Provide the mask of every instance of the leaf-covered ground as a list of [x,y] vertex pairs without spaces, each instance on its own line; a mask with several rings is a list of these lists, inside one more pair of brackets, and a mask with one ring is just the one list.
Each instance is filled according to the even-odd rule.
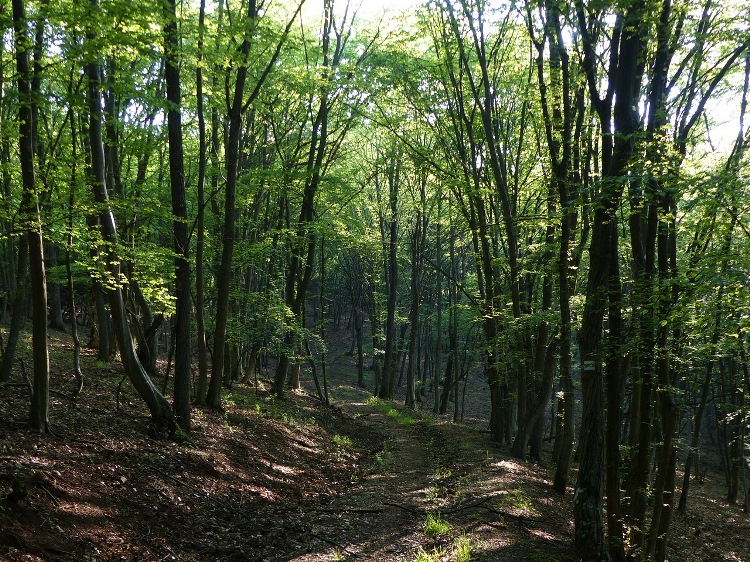
[[[226,392],[224,413],[195,409],[193,433],[177,441],[152,438],[146,434],[148,415],[126,381],[117,400],[122,371],[117,365],[98,365],[89,354],[85,358],[85,389],[77,404],[70,399],[70,355],[68,338],[59,333],[51,340],[53,363],[52,435],[40,436],[25,424],[29,398],[20,373],[0,390],[0,501],[0,560],[262,561],[387,560],[563,561],[576,559],[572,546],[571,498],[550,491],[551,467],[521,462],[490,442],[482,417],[460,424],[404,411],[396,404],[370,400],[368,392],[350,385],[355,375],[348,357],[338,356],[332,384],[333,407],[327,409],[307,393],[291,394],[286,400],[272,400],[264,390],[238,386]],[[738,508],[716,500],[722,493],[710,478],[693,494],[688,515],[676,517],[671,561],[750,560],[748,517]],[[482,384],[478,380],[468,395],[467,411],[482,411]]]

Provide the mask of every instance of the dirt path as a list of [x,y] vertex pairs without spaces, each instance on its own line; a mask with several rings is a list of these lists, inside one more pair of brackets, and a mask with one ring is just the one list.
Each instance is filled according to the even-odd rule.
[[438,462],[434,451],[424,439],[425,426],[422,422],[412,425],[402,425],[394,418],[371,408],[365,413],[367,426],[384,435],[384,449],[378,452],[363,479],[354,487],[343,495],[307,514],[311,519],[311,536],[329,545],[328,553],[317,552],[291,558],[296,561],[337,560],[342,555],[373,561],[404,560],[409,558],[408,554],[419,550],[425,541],[422,532],[424,517],[422,513],[428,506],[427,498],[433,486]]
[[[382,435],[383,448],[375,454],[361,479],[344,493],[327,502],[308,506],[295,520],[296,538],[292,540],[308,551],[274,558],[299,562],[354,560],[379,562],[416,560],[419,555],[430,555],[429,560],[456,560],[470,552],[472,560],[574,560],[565,514],[556,512],[561,501],[549,492],[548,483],[526,473],[522,466],[509,461],[498,461],[486,434],[476,429],[412,417],[388,404],[367,402],[363,392],[360,400],[351,400],[343,406],[347,416],[357,419],[367,430]],[[445,523],[444,528],[426,529],[428,517],[436,518]]]
[[[396,403],[371,402],[369,392],[341,383],[334,388],[334,409],[327,409],[308,396],[294,394],[281,401],[243,386],[226,393],[224,412],[195,409],[192,438],[182,442],[148,438],[144,433],[145,409],[131,391],[123,397],[120,409],[109,408],[122,373],[106,365],[95,374],[89,365],[89,384],[81,402],[75,406],[56,396],[54,406],[57,436],[40,436],[24,427],[26,389],[12,387],[0,400],[0,488],[0,560],[46,562],[96,560],[207,562],[289,561],[304,562],[341,560],[447,562],[471,554],[470,560],[570,560],[569,502],[550,494],[542,469],[527,469],[503,456],[483,431],[403,411]],[[15,477],[26,486],[20,501],[3,502]],[[444,522],[431,532],[424,527],[429,516]]]
[[[3,562],[160,561],[195,562],[321,562],[337,560],[419,562],[563,562],[577,559],[572,549],[572,498],[550,491],[552,467],[520,462],[490,441],[483,422],[459,424],[403,410],[398,403],[372,402],[369,392],[333,380],[334,407],[328,409],[306,394],[291,394],[282,400],[243,386],[225,392],[225,412],[195,409],[193,435],[182,443],[145,435],[145,409],[132,392],[125,395],[118,410],[111,406],[122,374],[113,367],[88,365],[89,383],[80,403],[74,405],[56,396],[53,404],[58,435],[41,436],[25,427],[27,398],[24,387],[12,387],[0,396],[0,558]],[[669,559],[690,562],[748,561],[748,518],[740,508],[715,501],[722,493],[720,480],[717,486],[708,481],[695,490],[688,515],[676,515]],[[426,529],[429,517],[443,522],[443,528]],[[21,498],[9,500],[17,490]]]
[[[328,379],[335,407],[325,408],[307,392],[276,399],[263,389],[240,385],[224,392],[224,411],[195,408],[192,434],[177,440],[155,439],[146,435],[148,412],[132,388],[122,384],[121,368],[97,363],[93,350],[85,353],[86,390],[75,404],[67,397],[69,336],[52,338],[53,385],[52,418],[55,434],[42,436],[28,428],[28,394],[24,383],[0,387],[0,562],[146,561],[207,562],[321,562],[337,560],[419,562],[560,562],[576,560],[572,547],[572,497],[551,492],[552,467],[520,462],[489,440],[486,428],[486,387],[479,380],[468,390],[466,411],[477,417],[463,424],[403,410],[398,403],[373,402],[368,391],[351,386],[352,359],[342,355],[335,375]],[[718,501],[724,492],[721,474],[710,475],[692,491],[687,515],[675,514],[668,559],[690,562],[750,561],[750,518],[737,507]],[[425,527],[430,517],[444,524]]]

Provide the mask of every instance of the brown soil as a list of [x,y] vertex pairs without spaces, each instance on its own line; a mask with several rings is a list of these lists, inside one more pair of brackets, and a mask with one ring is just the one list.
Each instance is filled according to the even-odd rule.
[[[350,358],[338,355],[331,385],[334,406],[327,408],[307,393],[295,393],[283,400],[272,400],[264,390],[238,386],[226,393],[224,413],[195,409],[192,435],[176,442],[148,437],[148,415],[126,381],[117,409],[116,392],[123,373],[117,365],[97,365],[91,356],[84,357],[86,387],[77,404],[66,394],[71,386],[69,341],[63,334],[52,338],[53,374],[52,427],[54,435],[41,436],[27,427],[28,391],[23,384],[0,386],[0,498],[11,497],[0,502],[0,561],[52,561],[121,560],[240,561],[287,560],[301,562],[333,560],[412,561],[421,553],[433,554],[433,560],[455,560],[458,546],[469,543],[472,561],[576,561],[572,545],[571,499],[550,491],[551,467],[518,461],[490,441],[482,416],[460,425],[419,413],[405,413],[395,404],[370,401],[368,392],[348,384],[355,378]],[[739,508],[714,500],[722,493],[710,476],[704,485],[695,489],[687,516],[676,516],[670,560],[750,560],[749,518]],[[482,412],[487,395],[478,380],[467,394],[467,412]],[[450,526],[441,534],[429,536],[424,527],[428,514],[437,515]]]

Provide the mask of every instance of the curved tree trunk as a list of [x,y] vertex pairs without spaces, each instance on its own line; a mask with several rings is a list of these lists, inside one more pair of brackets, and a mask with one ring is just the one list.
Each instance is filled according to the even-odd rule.
[[[87,104],[89,112],[89,141],[91,153],[91,168],[90,181],[94,198],[100,209],[99,219],[102,236],[109,248],[107,254],[97,256],[101,260],[105,260],[107,271],[111,280],[118,281],[120,277],[120,261],[116,251],[118,240],[114,217],[111,210],[106,186],[104,150],[102,135],[102,118],[100,68],[97,61],[93,61],[87,65],[88,84],[87,89]],[[171,433],[175,427],[175,421],[169,404],[153,383],[138,360],[134,348],[126,313],[122,290],[119,283],[112,282],[107,290],[115,334],[120,351],[123,366],[130,381],[150,411],[154,428],[158,430],[165,429]],[[95,33],[90,30],[87,34],[88,42],[96,39]],[[98,10],[98,0],[91,0],[92,9]]]

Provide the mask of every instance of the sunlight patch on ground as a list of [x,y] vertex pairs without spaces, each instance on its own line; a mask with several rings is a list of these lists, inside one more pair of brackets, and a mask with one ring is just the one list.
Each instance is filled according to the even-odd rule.
[[109,517],[109,512],[97,506],[87,503],[60,503],[59,508],[62,512],[80,516],[96,518]]
[[492,465],[503,470],[514,473],[515,472],[521,472],[523,469],[522,465],[516,463],[508,460],[504,460]]
[[556,536],[544,531],[536,529],[529,529],[529,533],[538,537],[545,540],[551,541],[555,541],[560,540]]

